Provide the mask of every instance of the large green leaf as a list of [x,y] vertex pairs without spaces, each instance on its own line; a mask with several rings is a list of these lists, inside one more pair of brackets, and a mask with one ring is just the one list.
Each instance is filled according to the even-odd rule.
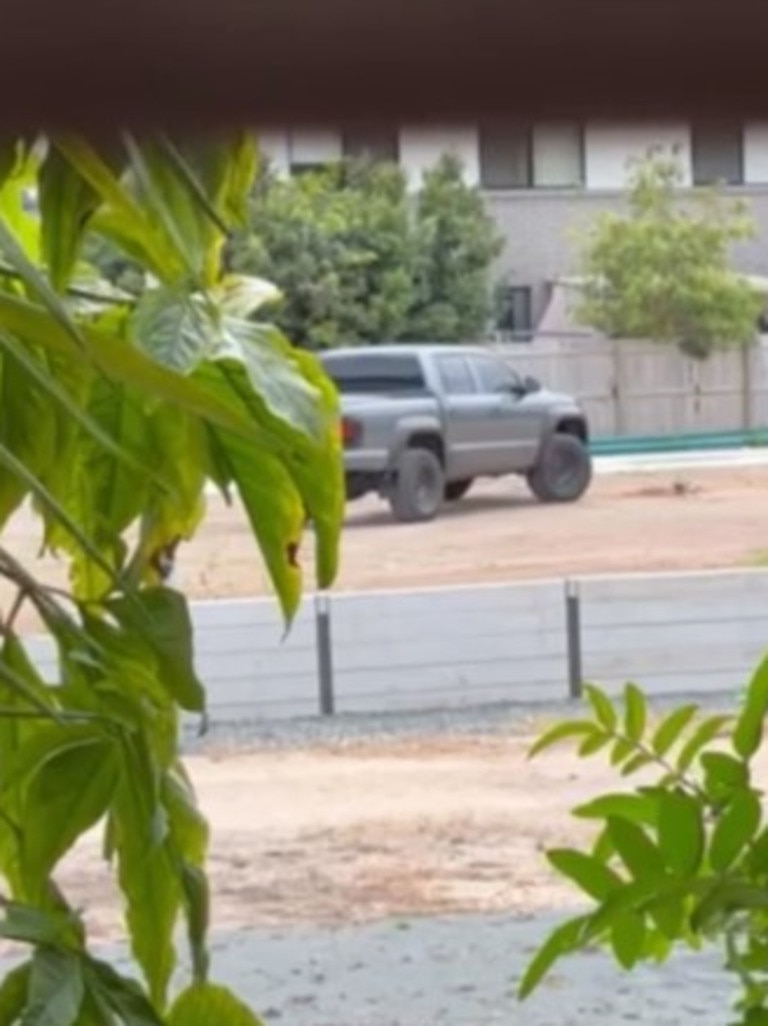
[[178,996],[171,1008],[168,1019],[169,1026],[245,1026],[262,1026],[261,1020],[227,988],[211,984],[196,983],[185,990]]
[[658,842],[661,852],[667,865],[672,872],[681,877],[694,876],[700,865],[704,848],[704,830],[702,809],[698,799],[679,789],[662,792],[659,799]]
[[602,901],[624,884],[621,878],[600,860],[590,855],[571,849],[555,849],[547,852],[548,859],[557,872],[575,882],[587,895],[598,901]]
[[53,143],[81,178],[87,182],[100,199],[102,205],[93,220],[94,225],[120,246],[130,256],[136,258],[162,280],[173,279],[183,272],[179,257],[149,213],[131,193],[106,159],[83,139],[69,136],[56,136]]
[[93,996],[99,1008],[105,1010],[109,1017],[106,1021],[113,1022],[115,1015],[124,1026],[167,1026],[157,1013],[137,982],[120,974],[106,962],[93,958],[86,958],[84,966],[84,974],[89,993]]
[[648,877],[662,878],[665,874],[666,866],[660,851],[642,827],[624,818],[612,817],[608,821],[609,834],[614,848],[634,880]]
[[56,947],[60,946],[73,947],[82,939],[82,926],[72,914],[66,914],[60,911],[42,911],[38,908],[20,902],[4,901],[0,906],[0,937],[19,943],[34,945],[40,948]]
[[742,790],[736,792],[718,820],[713,831],[708,852],[709,861],[714,871],[720,873],[725,871],[755,837],[759,830],[762,810],[759,798],[753,790]]
[[56,147],[51,146],[39,172],[39,203],[41,219],[41,234],[42,252],[53,288],[60,292],[64,292],[77,261],[81,243],[87,227],[88,219],[98,204],[98,196],[91,186],[64,157]]
[[58,861],[82,835],[105,815],[110,805],[118,774],[118,761],[114,744],[102,734],[95,732],[90,740],[83,738],[77,746],[64,749],[41,764],[31,777],[27,788],[23,827],[23,870],[32,890],[42,887]]
[[79,956],[71,952],[42,947],[35,952],[32,961],[29,983],[28,1001],[22,1021],[22,1026],[73,1026],[77,1019],[85,993],[81,962]]
[[[56,424],[47,397],[15,355],[5,351],[0,355],[0,444],[38,480],[50,468],[55,452],[55,434]],[[0,529],[23,499],[28,490],[26,482],[17,474],[8,472],[0,474]]]
[[667,753],[678,740],[685,729],[698,711],[698,706],[694,704],[687,704],[674,709],[658,726],[651,741],[651,746],[655,754],[660,758],[666,755]]
[[147,981],[152,1002],[159,1009],[164,1008],[168,986],[176,963],[173,936],[182,898],[180,881],[167,847],[168,823],[160,801],[160,774],[148,746],[139,737],[124,739],[122,776],[115,792],[113,811],[114,844],[118,865],[118,880],[126,902],[126,914],[132,952]]
[[146,291],[140,299],[129,320],[129,331],[132,338],[151,357],[168,368],[183,373],[191,372],[202,360],[212,356],[217,346],[218,329],[209,307],[200,296],[186,294],[176,289],[161,286]]
[[0,985],[0,1026],[15,1026],[26,1006],[29,988],[31,962],[25,962],[6,973]]
[[182,594],[169,588],[158,587],[144,589],[134,596],[117,598],[109,603],[109,609],[127,631],[138,633],[151,648],[155,656],[160,679],[175,701],[185,710],[202,713],[205,703],[204,689],[194,669],[193,630],[187,602]]
[[277,594],[285,617],[290,621],[297,610],[301,595],[302,578],[297,556],[306,516],[304,504],[283,464],[268,454],[255,449],[236,436],[218,431],[216,437],[225,456],[231,477],[236,486]]

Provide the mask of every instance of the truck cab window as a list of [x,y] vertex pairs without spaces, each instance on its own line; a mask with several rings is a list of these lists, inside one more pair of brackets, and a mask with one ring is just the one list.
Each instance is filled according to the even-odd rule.
[[440,357],[437,361],[437,365],[441,383],[444,393],[448,395],[467,395],[476,394],[477,390],[467,359],[461,355]]
[[491,356],[482,356],[473,359],[473,368],[479,380],[482,392],[496,394],[503,392],[509,392],[521,387],[521,380],[508,364],[501,359]]

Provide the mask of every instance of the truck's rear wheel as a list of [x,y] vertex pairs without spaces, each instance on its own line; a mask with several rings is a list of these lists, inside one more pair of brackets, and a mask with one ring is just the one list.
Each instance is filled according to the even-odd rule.
[[551,436],[544,445],[535,466],[527,473],[527,481],[532,492],[541,502],[573,502],[582,497],[590,485],[592,476],[592,462],[588,448],[580,439],[570,434],[560,433]]
[[434,453],[427,449],[411,448],[402,452],[395,469],[395,478],[389,498],[391,509],[396,519],[401,522],[411,522],[428,521],[435,517],[443,501],[445,489],[444,473],[440,461]]
[[448,501],[458,501],[466,495],[473,483],[472,479],[447,482],[445,486],[445,499]]

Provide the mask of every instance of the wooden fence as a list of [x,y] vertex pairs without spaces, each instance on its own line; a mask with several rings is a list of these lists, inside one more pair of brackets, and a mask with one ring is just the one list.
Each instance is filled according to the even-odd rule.
[[747,346],[717,352],[704,361],[693,360],[672,347],[656,343],[606,340],[600,337],[585,336],[572,338],[540,338],[529,344],[496,344],[493,348],[505,355],[519,372],[535,375],[549,388],[575,395],[582,401],[591,419],[593,437],[665,436],[768,429],[768,338]]

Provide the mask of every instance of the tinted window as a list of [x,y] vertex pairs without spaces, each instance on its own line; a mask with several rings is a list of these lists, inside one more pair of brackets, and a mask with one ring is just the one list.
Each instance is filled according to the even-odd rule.
[[491,357],[478,357],[473,359],[473,367],[480,381],[482,391],[486,393],[494,393],[508,390],[520,384],[520,379],[515,373],[504,361]]
[[369,352],[358,356],[330,356],[321,357],[325,370],[334,381],[341,394],[409,393],[425,391],[425,384],[418,358],[407,354],[399,355],[373,354]]
[[477,389],[466,358],[459,356],[445,356],[438,359],[437,364],[441,382],[444,392],[451,395],[466,395],[476,393]]

